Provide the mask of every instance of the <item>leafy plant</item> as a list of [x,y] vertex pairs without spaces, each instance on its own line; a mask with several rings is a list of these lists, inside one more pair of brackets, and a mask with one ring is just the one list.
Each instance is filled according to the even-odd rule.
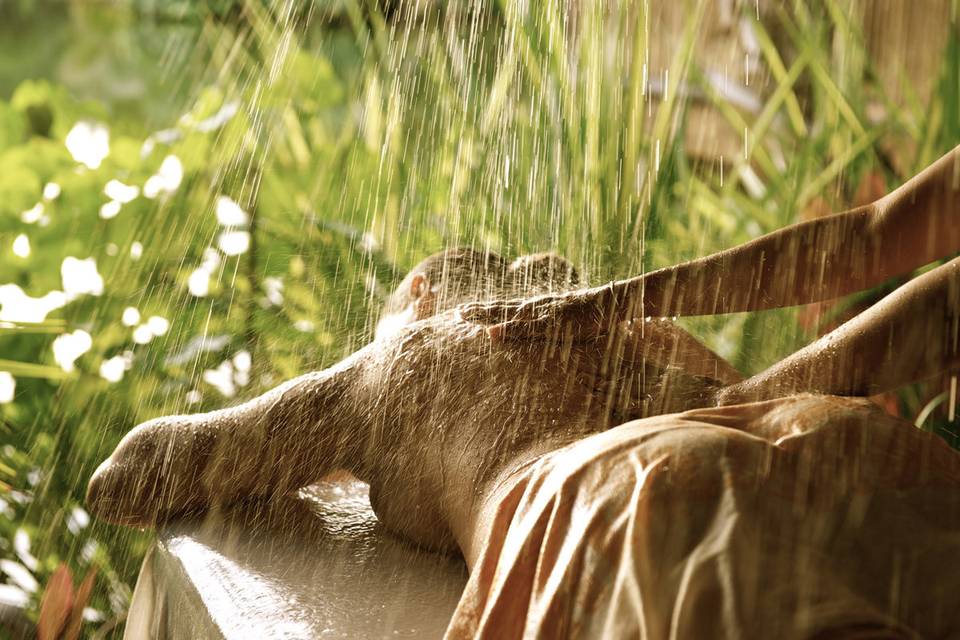
[[[140,75],[148,79],[127,93],[109,86],[100,100],[81,99],[69,79],[24,79],[0,104],[0,301],[0,402],[13,379],[13,401],[0,403],[0,569],[46,634],[62,632],[89,587],[73,588],[72,576],[98,570],[86,615],[100,628],[114,628],[122,618],[149,536],[91,522],[81,507],[86,480],[130,426],[157,415],[213,409],[260,392],[285,378],[332,363],[368,339],[381,298],[407,267],[445,245],[470,244],[510,254],[553,249],[570,257],[593,282],[622,277],[731,246],[819,211],[851,206],[865,181],[895,186],[957,142],[960,48],[954,35],[944,58],[943,79],[926,108],[896,104],[873,84],[863,36],[835,3],[786,2],[759,20],[747,2],[737,20],[754,34],[770,82],[753,110],[736,107],[717,87],[696,56],[707,4],[693,1],[666,70],[673,91],[652,91],[649,54],[648,3],[582,3],[575,21],[561,2],[469,4],[428,9],[426,18],[356,0],[326,3],[238,0],[213,4],[136,2],[91,6],[72,2],[65,31],[77,35],[71,69],[113,69],[94,45],[103,40],[131,55],[113,74],[120,85]],[[760,369],[811,338],[817,327],[801,326],[795,310],[686,321],[712,347],[746,371]],[[684,136],[691,106],[708,106],[745,139],[743,152],[719,162],[689,153]],[[914,387],[900,395],[898,411],[913,418],[931,401],[925,424],[950,436],[941,389]],[[27,5],[16,24],[42,29],[53,19]],[[24,55],[22,39],[7,49],[0,39],[0,60]],[[888,140],[912,140],[895,158]],[[867,113],[877,103],[886,109],[882,120]]]

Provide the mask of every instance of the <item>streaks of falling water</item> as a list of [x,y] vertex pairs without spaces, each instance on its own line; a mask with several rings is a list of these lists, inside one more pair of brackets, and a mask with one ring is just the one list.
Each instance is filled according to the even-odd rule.
[[[876,134],[859,61],[870,53],[812,3],[778,17],[792,42],[784,47],[758,1],[721,16],[727,3],[472,2],[446,7],[437,2],[346,3],[338,10],[285,0],[237,0],[225,13],[167,17],[174,25],[100,6],[95,19],[35,17],[3,27],[2,55],[19,60],[25,48],[15,29],[62,30],[72,51],[39,75],[59,78],[53,85],[31,83],[3,98],[0,149],[0,199],[16,230],[0,242],[0,334],[4,343],[0,396],[11,493],[2,499],[2,532],[30,531],[36,547],[80,573],[95,559],[110,586],[96,594],[93,608],[108,621],[122,612],[147,538],[84,526],[60,527],[57,514],[72,513],[91,471],[130,426],[157,415],[217,408],[301,373],[336,361],[369,339],[386,293],[406,268],[443,246],[466,245],[510,255],[551,249],[570,258],[590,282],[602,282],[725,248],[825,208],[851,206],[862,176],[880,164],[869,142]],[[807,338],[788,312],[691,321],[714,349],[747,370],[759,370]],[[945,96],[933,92],[928,115],[892,113],[938,140]],[[944,414],[954,418],[956,382],[951,378]],[[880,181],[900,182],[896,157]],[[24,553],[6,559],[24,565]],[[51,568],[39,567],[44,585]]]

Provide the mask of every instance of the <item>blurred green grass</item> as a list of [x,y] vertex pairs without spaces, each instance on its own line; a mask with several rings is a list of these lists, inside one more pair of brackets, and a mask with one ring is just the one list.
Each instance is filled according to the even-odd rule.
[[[92,563],[101,569],[92,605],[105,625],[121,619],[149,536],[77,520],[86,480],[124,432],[141,420],[168,413],[211,409],[232,402],[209,381],[227,379],[246,398],[290,376],[332,363],[368,339],[379,302],[404,269],[445,245],[468,244],[508,253],[554,250],[570,257],[595,283],[717,251],[798,220],[804,211],[848,208],[866,180],[894,187],[960,141],[960,43],[952,30],[938,84],[927,104],[894,102],[875,82],[862,34],[838,2],[784,2],[761,21],[743,8],[771,81],[756,111],[739,109],[712,83],[694,55],[706,5],[692,1],[668,66],[675,90],[653,95],[645,68],[656,29],[646,29],[645,2],[601,11],[599,3],[582,3],[575,22],[557,1],[533,3],[525,14],[504,0],[476,11],[453,6],[421,16],[386,15],[371,1],[296,3],[254,0],[166,5],[142,0],[102,5],[27,2],[6,11],[0,53],[0,284],[14,283],[35,298],[61,288],[64,257],[95,258],[104,293],[78,297],[40,323],[0,323],[0,368],[16,376],[16,397],[0,407],[0,556],[23,565],[42,585],[62,562],[81,576]],[[746,372],[758,371],[812,338],[817,327],[799,322],[797,309],[684,321],[699,337]],[[692,104],[708,105],[745,138],[745,147],[723,161],[688,154],[684,137]],[[156,198],[136,197],[109,220],[99,217],[110,179],[143,188],[169,155],[179,159],[184,174],[178,187]],[[63,140],[79,121],[101,122],[110,130],[110,153],[96,169],[79,169]],[[228,196],[248,213],[249,251],[209,258],[224,228],[214,216],[219,196]],[[93,342],[69,374],[55,363],[51,346],[58,334],[87,331]],[[121,318],[126,307],[170,320],[170,331],[139,344]],[[899,411],[912,420],[941,389],[915,386],[899,395]],[[120,382],[101,377],[102,363],[118,357],[130,364]],[[189,280],[206,263],[210,294],[191,295]],[[926,424],[957,443],[941,405]],[[21,214],[42,201],[49,223],[25,222]],[[31,256],[19,258],[9,248],[20,233],[29,236]],[[63,193],[44,202],[43,187],[59,184]],[[39,593],[23,585],[35,616]],[[237,353],[248,353],[253,367],[243,372]]]

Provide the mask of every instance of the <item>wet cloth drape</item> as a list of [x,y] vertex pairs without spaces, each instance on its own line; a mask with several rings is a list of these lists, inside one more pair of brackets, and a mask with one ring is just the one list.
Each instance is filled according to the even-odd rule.
[[537,458],[512,475],[511,485],[496,513],[485,548],[472,573],[447,633],[448,638],[708,638],[957,637],[960,633],[960,455],[938,437],[888,415],[865,400],[800,396],[781,400],[675,414],[631,422]]

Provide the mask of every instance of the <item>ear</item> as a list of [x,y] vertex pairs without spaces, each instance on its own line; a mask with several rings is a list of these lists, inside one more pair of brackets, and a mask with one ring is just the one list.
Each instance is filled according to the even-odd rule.
[[429,280],[423,274],[418,274],[412,279],[410,289],[410,295],[413,301],[412,304],[415,320],[421,320],[433,315],[435,310],[434,297]]
[[429,292],[429,283],[426,277],[422,274],[417,274],[411,281],[409,295],[415,301],[419,299]]

